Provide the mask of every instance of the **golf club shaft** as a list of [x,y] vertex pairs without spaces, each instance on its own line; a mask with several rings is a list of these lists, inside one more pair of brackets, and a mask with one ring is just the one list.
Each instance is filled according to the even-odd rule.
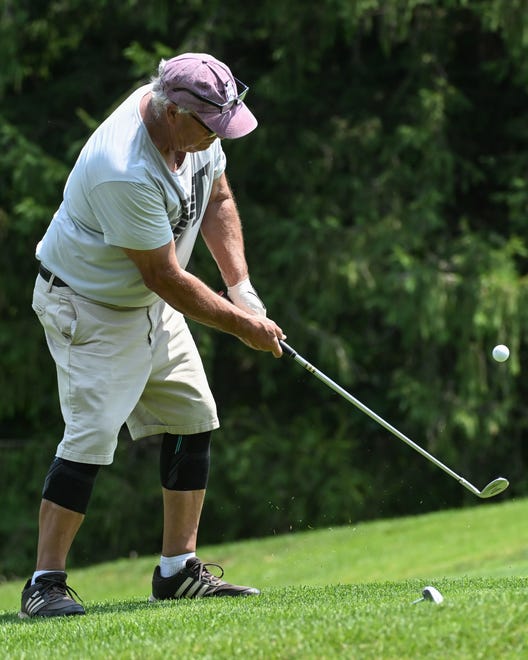
[[292,358],[306,370],[315,376],[326,385],[340,395],[391,433],[404,442],[450,476],[456,480],[464,487],[475,495],[480,496],[481,491],[414,442],[389,423],[382,418],[323,373],[295,351],[292,347],[282,340],[279,341],[284,354]]

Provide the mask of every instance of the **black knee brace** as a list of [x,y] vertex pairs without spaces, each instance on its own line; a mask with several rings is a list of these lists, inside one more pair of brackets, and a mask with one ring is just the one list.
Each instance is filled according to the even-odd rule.
[[199,434],[187,435],[174,435],[166,433],[163,437],[160,454],[160,476],[162,486],[169,490],[180,491],[199,490],[207,488],[210,462],[210,453],[211,431]]
[[85,514],[97,474],[100,466],[90,464],[78,463],[56,457],[52,463],[45,479],[42,495],[43,498],[70,510]]

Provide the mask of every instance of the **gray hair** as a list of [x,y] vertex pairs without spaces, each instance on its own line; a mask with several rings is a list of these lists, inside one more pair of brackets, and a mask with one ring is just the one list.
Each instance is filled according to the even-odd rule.
[[189,113],[189,110],[176,104],[168,98],[163,88],[162,79],[166,63],[166,59],[161,59],[158,66],[158,72],[157,76],[153,76],[150,81],[152,85],[152,96],[151,101],[152,105],[152,109],[156,117],[158,117],[162,115],[166,108],[172,105],[176,107],[178,112],[183,113]]

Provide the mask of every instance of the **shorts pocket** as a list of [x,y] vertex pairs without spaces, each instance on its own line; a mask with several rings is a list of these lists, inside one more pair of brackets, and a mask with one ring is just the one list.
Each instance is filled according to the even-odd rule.
[[35,291],[33,295],[32,304],[32,308],[36,314],[40,319],[45,316],[46,310],[46,305],[45,301],[42,296],[39,292]]
[[68,296],[58,295],[54,292],[45,292],[35,289],[32,301],[32,307],[45,331],[48,341],[55,342],[59,345],[65,343],[69,344],[73,342],[77,331],[78,315],[75,304]]
[[77,309],[70,298],[60,297],[58,304],[55,318],[58,330],[64,338],[72,342],[74,342],[78,319]]

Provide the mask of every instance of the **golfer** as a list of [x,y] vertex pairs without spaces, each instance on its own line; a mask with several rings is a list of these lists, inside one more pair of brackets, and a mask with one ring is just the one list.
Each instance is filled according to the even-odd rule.
[[[209,54],[187,53],[159,63],[158,75],[130,95],[89,138],[67,180],[62,201],[36,251],[39,269],[32,305],[43,327],[50,352],[56,364],[60,402],[65,429],[44,482],[40,512],[36,570],[22,591],[21,618],[85,614],[65,574],[67,555],[84,518],[99,467],[112,463],[120,427],[126,423],[133,439],[159,435],[164,527],[159,565],[154,568],[151,600],[259,594],[258,589],[227,583],[219,566],[211,571],[196,555],[197,534],[209,473],[211,432],[219,426],[215,403],[185,317],[233,335],[252,348],[281,356],[282,329],[266,316],[266,310],[249,280],[240,219],[225,172],[226,160],[220,139],[242,137],[256,128],[258,122],[243,101],[249,88],[233,76],[229,68]],[[200,232],[227,286],[230,302],[185,270]]]

